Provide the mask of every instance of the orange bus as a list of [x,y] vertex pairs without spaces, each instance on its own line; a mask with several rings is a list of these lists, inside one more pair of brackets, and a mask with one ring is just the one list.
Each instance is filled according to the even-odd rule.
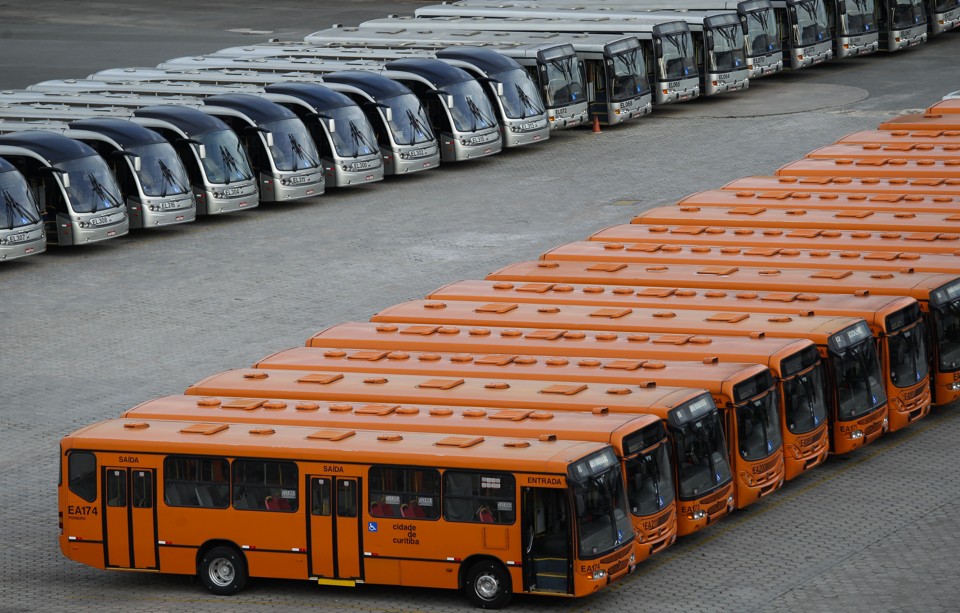
[[672,288],[680,286],[719,290],[742,290],[784,292],[853,293],[866,290],[874,294],[912,297],[919,302],[929,336],[928,350],[932,360],[927,372],[933,373],[933,402],[938,405],[946,404],[960,397],[960,277],[953,275],[909,272],[878,272],[842,270],[784,269],[738,266],[651,265],[646,264],[558,261],[540,261],[519,262],[488,275],[491,280],[530,282],[553,282]]
[[[377,584],[462,589],[474,604],[490,608],[505,606],[514,592],[584,597],[623,577],[629,570],[633,539],[618,462],[610,445],[594,442],[521,440],[425,433],[392,433],[347,429],[157,420],[115,419],[83,428],[61,439],[59,463],[66,480],[58,484],[62,552],[69,558],[97,568],[197,575],[203,585],[218,596],[237,593],[251,577],[302,579],[333,585]],[[405,517],[391,512],[402,504],[415,505],[421,513]],[[472,512],[479,507],[487,509],[481,519]]]
[[960,130],[960,115],[954,112],[943,112],[937,110],[916,114],[906,114],[884,122],[879,125],[879,130],[944,130],[953,131]]
[[770,336],[809,339],[818,345],[822,357],[832,375],[828,380],[831,414],[831,451],[839,454],[849,452],[875,440],[887,429],[887,401],[884,382],[872,335],[866,323],[860,318],[774,315],[769,317],[759,313],[731,312],[712,313],[690,310],[665,310],[546,304],[489,303],[462,301],[412,301],[384,309],[373,317],[372,321],[395,323],[440,323],[460,325],[491,325],[530,328],[547,327],[641,333],[674,333],[746,336],[760,332]]
[[[720,261],[735,265],[758,266],[773,266],[787,268],[814,268],[856,270],[900,271],[906,268],[924,272],[943,273],[960,273],[960,256],[952,253],[908,253],[892,251],[867,251],[783,248],[776,237],[766,238],[761,234],[754,236],[752,244],[747,242],[741,246],[734,246],[645,243],[641,244],[605,243],[597,241],[582,241],[564,244],[543,254],[540,259],[606,262],[632,262],[656,264],[697,264],[713,261]],[[725,209],[706,209],[721,211]]]
[[921,130],[869,130],[856,132],[845,136],[838,140],[837,143],[845,144],[850,143],[890,145],[897,145],[909,147],[925,145],[938,145],[947,146],[960,145],[960,130]]
[[860,210],[929,213],[955,213],[960,207],[960,198],[953,196],[939,196],[915,194],[882,194],[792,191],[787,187],[775,190],[763,191],[758,189],[740,190],[707,190],[688,196],[677,203],[682,206],[721,207],[761,206],[767,208],[793,209]]
[[[960,178],[960,159],[947,160],[907,159],[900,156],[880,159],[811,159],[805,158],[782,166],[774,173],[779,176],[795,176],[799,177],[820,176],[832,177],[837,176],[887,178]],[[960,125],[960,115],[956,120]]]
[[[494,409],[482,407],[457,407],[384,404],[357,404],[273,399],[200,397],[182,395],[162,397],[143,403],[123,413],[123,418],[197,420],[223,422],[256,423],[414,432],[431,432],[466,435],[591,441],[608,443],[613,447],[623,468],[627,497],[634,527],[637,564],[674,543],[677,536],[675,473],[669,439],[660,418],[652,415],[614,414],[600,408],[590,412],[561,411],[553,412],[524,409]],[[404,509],[397,509],[397,515],[404,515]]]
[[905,195],[928,195],[957,197],[960,193],[960,178],[909,178],[901,177],[893,178],[870,176],[853,176],[839,172],[829,176],[756,176],[737,179],[723,186],[723,190],[789,190],[797,192],[828,192],[843,193]]
[[665,225],[621,224],[603,229],[590,236],[587,240],[617,243],[630,243],[623,248],[628,251],[653,250],[659,249],[661,245],[711,245],[725,247],[742,247],[756,244],[760,241],[775,241],[782,249],[851,249],[861,251],[881,251],[927,253],[960,253],[960,233],[922,232],[903,232],[801,228],[766,227]]
[[336,348],[295,347],[269,356],[255,364],[256,368],[378,373],[386,375],[401,374],[430,375],[449,377],[497,377],[505,379],[534,379],[546,381],[578,381],[628,385],[703,388],[709,391],[720,412],[727,442],[731,469],[739,478],[734,479],[735,507],[744,508],[779,489],[784,481],[784,467],[781,429],[786,422],[779,400],[779,393],[769,367],[756,364],[725,362],[632,360],[588,358],[572,362],[564,356],[537,357],[514,354],[488,354],[477,348],[455,353],[356,350]]
[[[929,388],[928,349],[919,304],[914,298],[861,294],[803,294],[799,293],[713,290],[682,288],[630,287],[553,284],[516,284],[504,281],[463,281],[442,287],[427,297],[432,300],[470,300],[542,303],[572,305],[641,308],[675,308],[712,311],[756,312],[796,315],[811,313],[818,315],[858,317],[867,321],[876,340],[878,353],[890,405],[888,418],[890,431],[900,430],[929,412],[931,400]],[[530,285],[542,287],[539,293],[530,292]],[[918,394],[918,386],[925,383],[928,387]]]
[[894,158],[938,160],[949,160],[960,159],[960,145],[906,144],[896,144],[884,145],[877,143],[837,143],[815,149],[806,155],[805,158],[824,159],[890,159]]
[[678,225],[687,224],[697,226],[711,225],[718,226],[801,228],[824,230],[837,229],[904,232],[960,232],[960,211],[953,213],[918,213],[907,210],[902,212],[876,211],[862,209],[844,210],[830,210],[806,209],[801,206],[791,209],[769,208],[762,206],[731,207],[667,206],[650,209],[634,217],[630,223],[649,225]]
[[960,101],[956,98],[948,98],[939,101],[930,106],[926,109],[926,113],[933,114],[938,114],[936,113],[947,115],[960,113]]
[[825,394],[825,375],[815,344],[808,340],[780,339],[758,335],[744,337],[662,334],[620,334],[613,332],[588,333],[579,330],[543,329],[525,331],[513,328],[462,328],[446,325],[403,325],[348,322],[325,329],[308,340],[307,347],[332,346],[361,349],[444,352],[483,351],[490,353],[630,360],[634,361],[687,360],[743,362],[766,365],[776,377],[780,404],[786,417],[781,434],[785,453],[785,479],[790,480],[823,462],[828,454],[828,412]]
[[703,390],[595,384],[559,384],[547,381],[515,380],[508,382],[466,378],[442,378],[407,375],[378,375],[336,372],[309,372],[290,370],[245,369],[229,371],[204,379],[185,390],[188,395],[282,398],[344,402],[406,403],[558,411],[591,411],[601,406],[614,413],[651,414],[661,418],[671,438],[677,475],[678,534],[682,536],[712,524],[729,513],[735,503],[732,478],[720,416],[710,394]]

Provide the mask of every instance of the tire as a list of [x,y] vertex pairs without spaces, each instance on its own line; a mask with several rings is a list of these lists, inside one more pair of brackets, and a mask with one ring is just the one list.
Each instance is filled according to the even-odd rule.
[[198,565],[198,577],[202,584],[212,593],[218,595],[234,595],[245,587],[248,578],[245,558],[237,549],[227,546],[218,546],[210,549],[203,555]]
[[468,599],[476,606],[486,609],[500,609],[508,604],[512,596],[512,582],[510,576],[501,564],[487,560],[478,562],[471,567],[467,574],[463,588]]

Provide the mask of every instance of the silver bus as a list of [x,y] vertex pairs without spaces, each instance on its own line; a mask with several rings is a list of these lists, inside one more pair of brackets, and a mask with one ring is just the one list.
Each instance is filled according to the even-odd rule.
[[365,115],[351,99],[319,84],[305,84],[288,92],[279,92],[250,84],[223,85],[183,81],[105,81],[93,79],[67,79],[46,81],[27,87],[31,91],[115,92],[206,97],[220,94],[239,93],[260,96],[291,110],[302,120],[310,132],[320,153],[327,186],[351,186],[381,180],[383,176],[383,165],[373,132]]
[[692,36],[686,23],[681,21],[653,23],[647,20],[627,19],[578,19],[571,17],[541,17],[551,13],[545,10],[518,10],[504,9],[501,17],[468,16],[464,17],[442,16],[427,18],[398,17],[365,22],[360,26],[403,27],[414,29],[423,26],[433,30],[443,29],[566,34],[616,34],[636,37],[640,43],[643,57],[651,58],[652,65],[646,70],[651,81],[654,104],[664,104],[688,100],[700,96],[699,77]]
[[833,43],[831,38],[829,21],[824,0],[771,0],[780,24],[781,42],[784,58],[784,64],[795,70],[817,65],[833,58]]
[[956,28],[960,25],[960,0],[925,0],[926,12],[928,18],[929,32],[932,35],[937,35]]
[[[543,39],[534,39],[526,32],[492,32],[473,30],[449,30],[435,31],[425,27],[412,28],[389,26],[380,27],[369,23],[362,27],[335,27],[308,35],[305,39],[308,44],[331,46],[386,46],[398,48],[414,48],[454,54],[454,47],[491,49],[512,59],[522,66],[532,81],[538,85],[541,98],[545,106],[551,130],[571,128],[588,122],[588,105],[586,93],[585,74],[581,61],[572,45],[551,43]],[[461,62],[471,61],[468,57],[460,57]]]
[[[694,45],[694,55],[699,65],[700,89],[702,96],[744,90],[749,86],[749,74],[744,47],[744,28],[737,14],[731,11],[714,14],[662,10],[644,10],[642,1],[635,5],[630,2],[594,4],[573,3],[569,0],[547,0],[543,2],[519,2],[510,4],[510,11],[521,11],[525,6],[531,15],[586,20],[607,20],[614,22],[621,20],[645,20],[657,25],[666,21],[683,21],[689,26]],[[463,4],[448,4],[423,7],[417,10],[417,17],[430,18],[440,16],[495,16],[503,5],[490,2],[482,5],[480,1]]]
[[890,52],[899,51],[925,43],[927,39],[927,18],[924,0],[877,0],[878,10],[878,25],[880,32],[880,49]]
[[398,81],[411,90],[423,105],[430,125],[439,142],[441,161],[451,162],[469,160],[498,153],[502,148],[502,140],[495,114],[480,84],[466,72],[436,59],[409,59],[389,61],[362,60],[350,61],[272,57],[237,58],[210,55],[199,57],[177,58],[161,64],[160,68],[237,68],[254,68],[259,71],[288,72],[313,72],[321,74],[346,70],[358,70],[374,72]]
[[374,72],[346,71],[322,75],[310,72],[280,72],[228,69],[197,70],[193,69],[117,68],[94,73],[90,78],[112,82],[147,81],[164,84],[187,82],[202,85],[246,86],[261,87],[275,83],[320,83],[351,98],[365,114],[376,134],[385,175],[407,174],[438,167],[440,158],[439,147],[420,100],[406,86]]
[[192,222],[196,217],[196,204],[185,169],[172,145],[157,133],[123,118],[111,117],[96,117],[72,120],[68,117],[52,118],[45,124],[34,124],[35,112],[19,117],[14,108],[0,109],[0,117],[10,120],[22,119],[26,121],[20,128],[49,130],[86,143],[104,158],[117,180],[122,198],[127,208],[130,229],[147,229]]
[[34,194],[23,175],[10,163],[0,156],[0,261],[11,260],[43,252],[46,248],[46,241],[44,225]]
[[129,219],[116,180],[103,158],[93,149],[80,141],[58,134],[42,130],[19,130],[0,135],[0,155],[16,168],[26,180],[39,206],[47,242],[64,246],[89,244],[127,235],[129,228]]
[[546,113],[536,85],[521,65],[511,58],[490,49],[476,48],[454,50],[450,53],[425,49],[396,48],[384,45],[367,45],[356,42],[347,46],[335,45],[306,45],[302,43],[272,43],[220,50],[215,54],[235,57],[278,56],[298,58],[308,57],[341,60],[371,59],[381,61],[411,58],[436,58],[470,73],[483,87],[492,107],[496,110],[504,147],[510,148],[545,141],[549,136],[549,127]]

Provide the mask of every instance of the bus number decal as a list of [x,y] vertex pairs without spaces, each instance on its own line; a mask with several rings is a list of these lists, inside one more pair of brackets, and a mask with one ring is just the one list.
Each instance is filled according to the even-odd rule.
[[591,564],[581,564],[579,568],[579,573],[584,574],[591,573],[595,571],[600,570],[601,566],[599,562]]
[[668,83],[668,88],[672,88],[671,89],[680,87],[681,85],[681,81],[673,81]]
[[94,516],[98,515],[98,511],[95,506],[87,505],[68,505],[68,513],[72,519],[84,519],[88,516],[92,515]]
[[419,545],[420,543],[417,537],[416,526],[412,524],[407,524],[399,523],[392,526],[393,530],[406,531],[405,536],[397,536],[392,539],[393,544]]

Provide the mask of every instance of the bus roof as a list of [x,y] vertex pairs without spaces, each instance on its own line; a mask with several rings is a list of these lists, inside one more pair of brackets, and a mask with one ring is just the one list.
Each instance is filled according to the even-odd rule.
[[377,99],[392,97],[411,93],[407,87],[400,83],[382,75],[373,72],[346,70],[324,74],[323,78],[326,82],[350,85],[362,90]]
[[[633,6],[631,2],[594,4],[588,2],[572,4],[550,2],[542,3],[492,3],[485,5],[478,3],[456,4],[443,4],[420,7],[415,10],[415,18],[431,18],[446,16],[504,17],[518,14],[527,15],[534,14],[545,17],[558,17],[583,20],[592,20],[647,19],[659,22],[671,20],[683,21],[699,30],[703,27],[707,14],[685,12],[670,6],[645,7],[639,4]],[[739,23],[735,10],[730,15]]]
[[415,59],[411,58],[386,62],[383,66],[388,70],[409,72],[420,75],[434,83],[456,83],[475,80],[470,74],[463,70],[446,63],[440,60],[427,58]]
[[852,249],[903,252],[960,253],[960,234],[945,232],[900,232],[835,229],[823,230],[808,228],[793,229],[780,227],[704,226],[621,224],[598,231],[589,240],[639,244],[625,246],[626,250],[656,249],[661,245],[683,244],[688,245],[710,245],[736,247],[759,244],[766,244],[773,241],[783,249]]
[[960,99],[954,98],[947,98],[933,104],[926,109],[926,114],[941,114],[945,115],[952,114],[960,114]]
[[960,129],[960,114],[936,111],[917,114],[907,114],[882,122],[878,127],[882,130],[955,130]]
[[296,347],[268,356],[253,366],[257,368],[379,373],[385,375],[401,374],[443,376],[498,377],[506,379],[537,379],[547,381],[588,381],[602,383],[633,385],[658,385],[703,388],[716,395],[732,393],[730,384],[766,372],[768,368],[759,364],[711,361],[691,361],[630,360],[606,358],[584,358],[572,361],[564,356],[533,357],[518,353],[488,354],[479,347],[458,352],[434,352],[344,349],[330,344],[326,347]]
[[760,206],[768,208],[845,210],[854,209],[862,209],[880,211],[945,212],[956,212],[960,206],[960,198],[953,196],[940,196],[920,194],[881,194],[793,191],[785,189],[765,191],[755,189],[725,190],[706,190],[686,197],[677,203],[681,205],[730,207],[749,206]]
[[789,163],[779,168],[774,174],[780,176],[829,176],[904,178],[960,178],[960,159],[936,160],[919,160],[890,156],[889,158],[869,159],[803,159]]
[[530,380],[516,380],[504,381],[460,376],[444,378],[421,375],[379,375],[325,370],[321,372],[275,369],[237,369],[211,376],[187,388],[187,395],[251,397],[403,404],[434,404],[464,406],[484,406],[492,408],[591,411],[598,407],[607,407],[611,412],[652,414],[665,419],[670,410],[709,393],[701,389],[670,387],[645,387],[590,383],[563,384],[552,381]]
[[133,122],[127,120],[112,118],[92,118],[73,121],[69,125],[69,130],[82,130],[99,133],[109,138],[124,148],[153,143],[165,143],[169,142],[156,132]]
[[792,191],[876,194],[893,194],[902,195],[925,194],[945,196],[953,196],[960,195],[960,178],[908,178],[856,177],[844,176],[838,173],[832,176],[758,176],[741,178],[724,185],[722,189],[727,190],[757,189],[762,190],[779,190],[788,189]]
[[744,290],[716,290],[682,287],[628,287],[576,284],[544,283],[515,283],[507,281],[467,280],[446,285],[430,293],[427,298],[431,300],[475,300],[604,306],[648,308],[676,308],[719,311],[741,311],[752,309],[773,313],[798,315],[811,312],[816,315],[862,317],[873,326],[884,327],[886,315],[915,304],[916,300],[909,297],[873,295],[868,292],[853,294],[825,294],[796,292],[779,292]]
[[844,210],[822,210],[805,208],[802,203],[793,209],[769,208],[763,206],[719,207],[703,207],[688,205],[659,207],[645,211],[632,219],[631,223],[660,225],[664,224],[723,225],[750,227],[765,227],[827,229],[852,229],[878,231],[954,232],[960,231],[960,211],[952,214],[938,213],[916,213],[906,210],[895,212],[864,209]]
[[942,145],[953,144],[960,144],[960,130],[867,130],[849,134],[839,139],[836,143],[872,143],[884,145],[895,145],[908,146],[926,144],[938,144]]
[[705,244],[693,245],[653,243],[632,244],[580,241],[559,246],[543,254],[540,259],[606,262],[629,262],[659,264],[697,264],[707,261],[721,261],[730,265],[773,266],[784,268],[821,268],[825,269],[897,271],[907,268],[927,272],[960,273],[960,255],[953,253],[925,253],[886,251],[873,251],[867,246],[862,250],[854,250],[850,247],[832,250],[783,248],[774,237],[766,240],[759,238],[754,243],[741,246],[722,246]]
[[357,106],[355,102],[345,95],[321,84],[299,82],[289,83],[284,81],[267,85],[263,88],[265,92],[293,96],[310,104],[314,109],[318,110]]
[[[0,135],[0,148],[15,147],[28,150],[41,157],[53,165],[73,159],[97,155],[93,149],[80,141],[58,134],[41,130],[26,130]],[[7,155],[15,155],[8,152]]]
[[689,27],[685,22],[669,19],[643,18],[639,16],[619,19],[602,18],[598,19],[577,19],[573,17],[560,17],[547,10],[537,9],[534,16],[509,18],[502,12],[499,17],[469,16],[440,16],[427,19],[407,16],[373,20],[362,23],[360,27],[419,27],[419,22],[434,30],[445,28],[468,30],[522,31],[531,32],[619,33],[651,35],[657,28],[665,27],[673,31],[689,31]]
[[908,272],[880,272],[849,270],[791,269],[722,265],[697,265],[683,264],[659,265],[624,263],[598,263],[571,261],[550,261],[537,260],[516,263],[502,268],[487,276],[490,280],[511,281],[609,284],[617,285],[671,287],[686,285],[708,289],[743,289],[791,292],[850,293],[865,290],[875,294],[909,296],[922,302],[928,300],[932,291],[960,281],[956,274]]
[[885,145],[877,143],[839,143],[818,148],[808,153],[805,157],[816,159],[888,159],[894,157],[915,160],[948,160],[960,158],[960,144],[928,144],[902,143]]
[[816,346],[809,340],[783,339],[758,335],[745,337],[686,334],[640,334],[605,331],[589,332],[561,328],[524,330],[500,327],[475,327],[465,328],[437,323],[412,325],[362,322],[346,322],[323,330],[307,340],[307,346],[335,346],[366,349],[442,351],[484,350],[488,352],[638,359],[713,360],[760,363],[767,366],[779,374],[780,360]]
[[405,404],[346,403],[281,399],[210,397],[177,395],[159,398],[142,403],[124,412],[122,417],[136,419],[166,419],[245,423],[270,423],[282,425],[316,426],[400,432],[468,433],[499,437],[517,437],[533,439],[555,437],[559,439],[609,443],[620,449],[623,437],[632,432],[661,424],[660,418],[652,415],[616,414],[608,411],[539,411],[527,409],[504,409],[473,407],[420,406]]
[[222,94],[208,97],[203,100],[204,106],[226,108],[242,114],[257,123],[295,118],[297,117],[292,111],[263,97],[249,94]]
[[444,301],[413,300],[386,308],[371,317],[371,321],[397,323],[419,323],[440,322],[458,325],[481,325],[512,326],[525,328],[542,327],[658,333],[673,332],[687,332],[703,334],[748,336],[757,333],[788,338],[808,338],[819,344],[832,334],[863,321],[859,318],[823,316],[804,314],[793,316],[759,312],[718,312],[684,309],[672,304],[670,310],[618,307],[606,307],[550,304],[546,299],[541,303],[486,303],[478,301]]
[[143,81],[130,78],[123,81],[115,80],[108,81],[88,79],[72,79],[52,80],[39,83],[29,86],[30,91],[51,93],[62,92],[105,92],[109,93],[132,92],[152,92],[188,96],[205,96],[220,93],[232,93],[236,92],[257,93],[261,91],[257,85],[251,84],[242,84],[224,85],[205,83],[194,81],[151,80]]
[[469,440],[444,434],[406,432],[401,435],[355,429],[334,430],[295,426],[213,423],[200,420],[181,421],[116,419],[88,426],[67,436],[60,442],[64,452],[80,449],[123,452],[136,451],[145,453],[243,456],[338,462],[440,466],[452,468],[498,468],[503,470],[539,472],[564,473],[569,462],[610,447],[604,443],[559,440],[551,442],[524,439],[525,444],[511,445],[511,439],[481,436]]
[[155,105],[137,109],[133,112],[135,117],[164,121],[176,126],[186,134],[190,135],[216,131],[229,130],[230,128],[222,121],[197,109],[175,105]]
[[468,62],[487,74],[494,74],[513,70],[522,69],[521,65],[514,59],[495,50],[487,48],[463,47],[454,47],[438,50],[436,54],[437,58],[464,61]]

